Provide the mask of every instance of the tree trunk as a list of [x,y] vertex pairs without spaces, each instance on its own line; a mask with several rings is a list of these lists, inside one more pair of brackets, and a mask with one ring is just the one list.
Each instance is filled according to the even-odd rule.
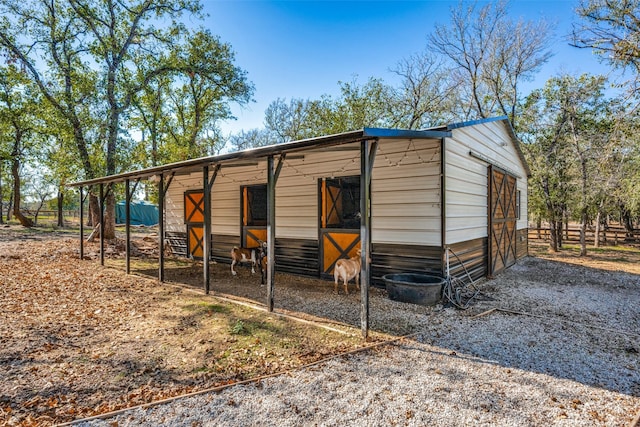
[[587,198],[588,186],[587,161],[585,155],[578,148],[578,152],[581,160],[581,206],[580,241],[580,256],[583,257],[587,255],[586,233],[588,218],[588,196]]
[[598,248],[599,246],[600,239],[601,219],[601,213],[599,210],[596,216],[595,234],[594,237],[594,248]]
[[57,226],[60,227],[64,227],[63,209],[64,195],[61,188],[58,192],[57,203],[57,209],[58,215]]
[[[104,226],[100,228],[100,233],[104,232],[105,239],[111,239],[115,238],[115,197],[112,191],[109,193],[105,200],[104,215]],[[91,192],[89,194],[89,211],[90,223],[87,225],[94,227],[100,222],[100,205],[99,196]]]
[[14,216],[18,219],[22,226],[27,227],[33,227],[34,225],[33,221],[23,215],[20,211],[20,178],[19,174],[20,162],[17,155],[13,157],[12,168],[12,175],[14,184],[13,189],[13,196],[14,200],[13,207],[13,212]]
[[88,218],[89,220],[87,226],[95,227],[99,223],[100,215],[100,207],[99,196],[91,192],[89,194],[89,205]]
[[556,224],[557,239],[558,249],[562,249],[564,240],[563,237],[563,221],[561,218]]
[[559,245],[558,244],[558,236],[557,223],[554,219],[549,221],[550,233],[550,249],[554,252],[558,252]]
[[42,196],[42,197],[36,210],[34,217],[34,222],[37,226],[39,214],[41,210],[44,205],[45,200],[46,196]]
[[115,239],[115,195],[111,191],[106,199],[105,208],[104,220],[105,222],[103,230],[105,239]]
[[[119,126],[119,120],[121,108],[118,104],[116,93],[116,75],[120,64],[116,63],[111,63],[107,72],[107,77],[106,94],[108,106],[107,131],[106,175],[111,175],[116,173],[116,154]],[[106,198],[105,202],[104,222],[101,229],[105,239],[111,239],[115,238],[115,196],[111,190]]]
[[11,219],[11,214],[13,207],[13,191],[11,191],[8,205],[7,210],[6,219],[8,223]]
[[586,236],[586,231],[588,218],[588,214],[586,206],[582,210],[581,214],[580,235],[580,256],[582,257],[587,255]]
[[633,238],[634,234],[633,233],[633,223],[630,210],[625,206],[622,203],[620,206],[621,211],[621,215],[622,221],[626,230],[626,237],[631,238]]

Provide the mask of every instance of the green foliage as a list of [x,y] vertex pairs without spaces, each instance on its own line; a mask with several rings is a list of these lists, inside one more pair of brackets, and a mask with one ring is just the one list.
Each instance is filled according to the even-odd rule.
[[604,1],[598,0],[582,0],[576,10],[578,16],[583,21],[574,28],[572,35],[573,43],[576,47],[592,49],[605,62],[616,68],[631,70],[631,84],[627,87],[638,97],[640,86],[640,47],[638,43],[640,36],[640,0],[630,0]]
[[634,198],[627,184],[638,179],[639,170],[630,168],[632,160],[637,159],[637,142],[632,142],[634,133],[630,131],[634,126],[623,112],[631,110],[622,100],[605,96],[607,82],[604,77],[584,75],[578,77],[562,75],[550,79],[543,89],[533,91],[524,104],[524,113],[519,121],[527,159],[532,170],[530,185],[529,209],[532,219],[539,219],[560,225],[570,219],[586,225],[599,218],[603,218],[627,208],[629,202]]
[[252,332],[250,327],[243,322],[242,320],[237,320],[231,325],[230,329],[230,333],[233,335],[251,335]]
[[341,94],[335,99],[325,94],[318,100],[293,99],[288,102],[280,98],[272,102],[265,111],[265,129],[243,132],[230,138],[232,148],[237,149],[280,143],[331,134],[341,133],[361,129],[365,127],[389,127],[393,121],[391,106],[394,91],[379,79],[370,78],[363,86],[355,80],[349,83],[339,82]]
[[[49,124],[42,133],[48,139],[39,161],[43,167],[49,167],[59,189],[71,181],[118,173],[132,168],[149,166],[147,157],[155,164],[213,153],[221,147],[217,121],[230,117],[228,102],[247,103],[254,88],[246,80],[246,73],[233,64],[234,56],[230,47],[208,31],[189,31],[181,22],[182,14],[201,20],[201,3],[196,0],[137,0],[124,2],[105,0],[64,0],[16,2],[12,0],[0,0],[0,46],[11,64],[16,64],[50,109],[39,118]],[[113,235],[114,202],[112,194],[107,197],[105,231],[106,238]],[[151,151],[145,141],[140,142],[124,128],[152,134]],[[96,198],[90,197],[91,213],[98,210]],[[133,115],[133,105],[141,116]]]
[[[20,171],[24,177],[37,168],[40,184],[25,189],[32,199],[61,190],[67,203],[77,204],[77,196],[64,187],[68,182],[218,153],[227,141],[220,135],[219,122],[233,118],[229,105],[250,103],[254,89],[245,71],[236,66],[233,48],[210,31],[202,28],[186,29],[184,18],[202,20],[201,5],[197,0],[120,1],[98,0],[74,0],[30,1],[0,0],[0,45],[7,60],[0,74],[0,159],[19,160],[26,166]],[[615,215],[636,219],[640,214],[640,150],[636,110],[622,101],[606,97],[607,80],[592,76],[557,76],[524,99],[520,87],[551,57],[548,47],[552,28],[546,21],[510,20],[506,1],[472,5],[464,2],[452,8],[448,20],[426,36],[430,45],[423,51],[399,62],[393,70],[401,79],[396,87],[376,78],[339,82],[339,95],[315,98],[274,99],[265,112],[264,128],[233,134],[228,141],[235,150],[373,127],[425,128],[449,122],[506,114],[513,120],[533,171],[529,200],[530,218],[557,221]],[[605,2],[583,0],[577,11],[584,24],[575,30],[574,44],[597,51],[611,66],[627,68],[637,83],[640,1]],[[6,190],[10,167],[0,167],[2,184]],[[145,188],[146,197],[155,199],[156,187]],[[15,128],[23,129],[16,149]],[[115,188],[116,197],[123,197],[122,186]]]
[[[129,120],[131,128],[139,130],[143,136],[139,144],[132,148],[134,158],[141,167],[153,166],[217,153],[225,145],[217,125],[220,121],[232,118],[228,103],[245,104],[251,100],[253,87],[246,79],[246,72],[234,65],[234,54],[229,44],[221,42],[219,38],[205,29],[188,34],[181,49],[174,49],[167,60],[173,69],[166,74],[151,79],[132,99],[133,110]],[[144,75],[144,66],[140,73]]]
[[[43,145],[42,131],[44,127],[42,121],[41,106],[33,86],[23,73],[13,64],[0,68],[0,155],[2,155],[2,162],[7,164],[11,172],[11,178],[14,210],[17,210],[16,216],[24,226],[29,226],[33,225],[30,219],[24,217],[19,212],[25,194],[32,195],[39,192],[37,183],[42,182],[41,175],[36,173],[31,179],[27,179],[26,172],[30,166],[34,166]],[[30,184],[31,194],[23,190],[25,181]],[[6,193],[3,188],[2,194]]]

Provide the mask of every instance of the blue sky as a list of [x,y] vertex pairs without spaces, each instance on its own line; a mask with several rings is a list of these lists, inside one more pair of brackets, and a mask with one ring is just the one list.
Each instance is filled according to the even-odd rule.
[[[205,25],[223,41],[231,44],[236,54],[236,64],[247,71],[249,80],[255,84],[254,104],[241,108],[235,106],[231,109],[238,119],[221,125],[225,134],[263,126],[264,111],[271,102],[278,98],[318,99],[322,94],[338,95],[338,81],[354,81],[365,83],[369,77],[379,78],[392,85],[398,80],[390,70],[402,59],[422,51],[427,47],[426,39],[435,24],[446,24],[451,7],[457,5],[457,1],[279,1],[254,0],[204,0],[206,17]],[[511,0],[510,13],[514,19],[522,18],[534,20],[543,18],[556,24],[555,42],[550,48],[555,54],[531,86],[540,88],[549,77],[559,72],[582,73],[605,73],[608,69],[600,64],[590,50],[569,47],[566,38],[576,17],[574,11],[577,1],[569,0],[544,1],[522,0]]]

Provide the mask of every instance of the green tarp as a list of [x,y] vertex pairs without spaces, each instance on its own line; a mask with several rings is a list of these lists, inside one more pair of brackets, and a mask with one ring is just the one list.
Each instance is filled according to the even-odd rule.
[[[158,222],[158,210],[157,206],[145,201],[132,201],[130,208],[131,219],[130,224],[133,225],[143,225],[147,226],[156,225]],[[119,224],[125,224],[125,201],[121,201],[116,204],[116,222]]]

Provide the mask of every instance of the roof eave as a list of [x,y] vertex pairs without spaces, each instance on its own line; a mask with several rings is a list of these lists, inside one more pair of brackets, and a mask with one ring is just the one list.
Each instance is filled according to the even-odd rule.
[[311,148],[322,148],[356,142],[367,139],[392,138],[440,138],[450,136],[452,132],[446,131],[422,130],[424,131],[374,128],[364,128],[360,130],[277,144],[230,153],[187,160],[139,170],[76,182],[68,185],[71,187],[75,187],[122,182],[128,179],[144,179],[161,174],[190,173],[201,167],[208,165],[226,163],[245,160],[253,160],[286,153],[301,151]]

